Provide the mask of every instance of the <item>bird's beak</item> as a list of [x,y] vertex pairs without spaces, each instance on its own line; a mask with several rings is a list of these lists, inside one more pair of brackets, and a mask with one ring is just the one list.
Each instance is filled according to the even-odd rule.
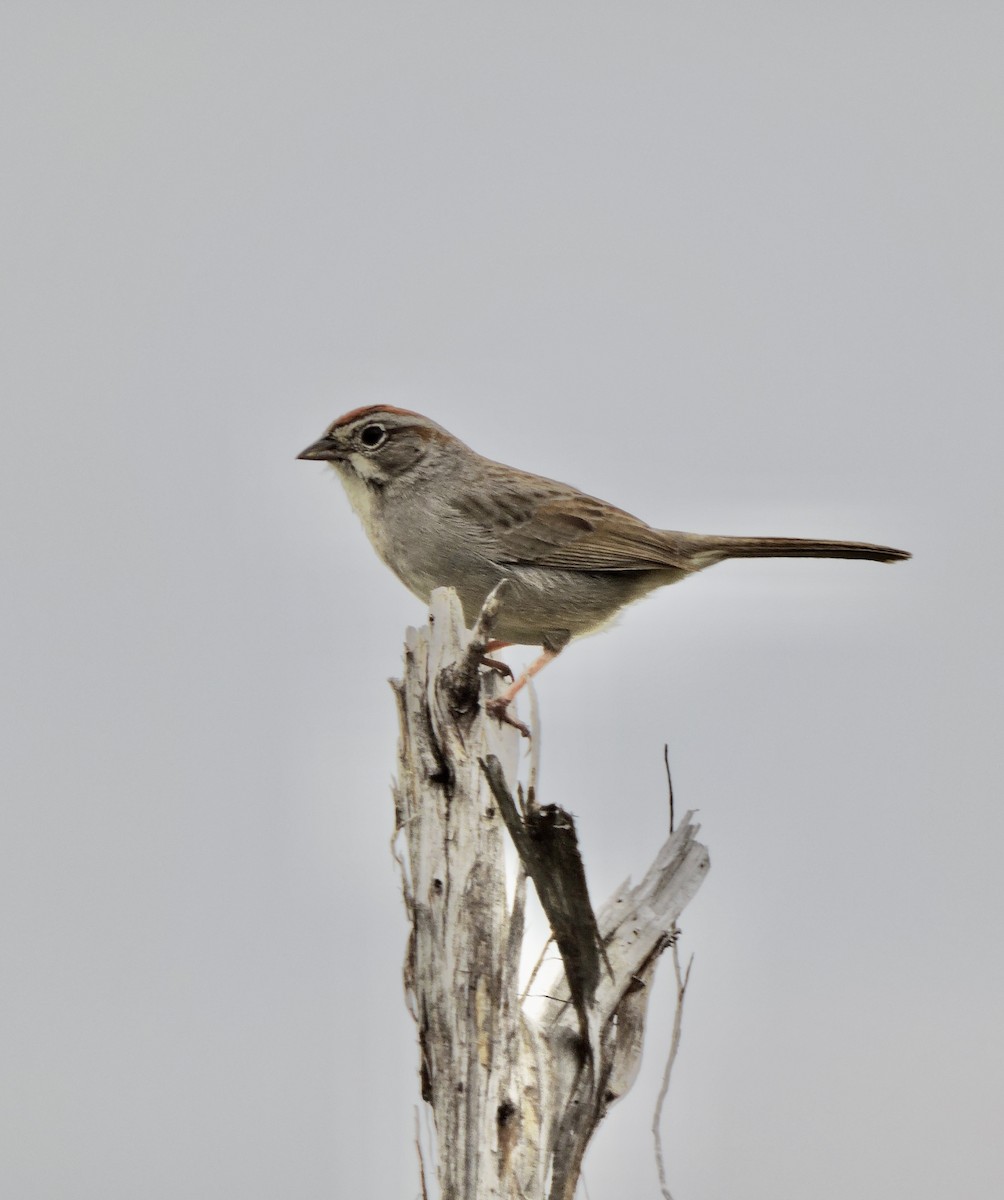
[[336,462],[344,457],[344,453],[339,444],[334,438],[325,435],[309,446],[298,455],[297,459]]

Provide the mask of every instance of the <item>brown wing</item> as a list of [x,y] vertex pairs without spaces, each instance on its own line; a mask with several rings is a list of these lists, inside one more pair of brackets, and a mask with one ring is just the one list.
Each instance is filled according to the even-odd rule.
[[664,568],[687,568],[686,555],[671,536],[654,529],[627,513],[590,498],[575,496],[556,498],[538,506],[530,519],[505,532],[501,539],[505,556],[502,561],[585,571],[631,571]]
[[671,568],[687,569],[687,551],[682,538],[653,528],[625,512],[555,481],[527,475],[523,487],[511,487],[511,469],[507,479],[500,473],[497,487],[479,497],[473,506],[467,497],[467,517],[477,516],[491,539],[493,555],[501,564],[534,565],[584,571],[631,571]]

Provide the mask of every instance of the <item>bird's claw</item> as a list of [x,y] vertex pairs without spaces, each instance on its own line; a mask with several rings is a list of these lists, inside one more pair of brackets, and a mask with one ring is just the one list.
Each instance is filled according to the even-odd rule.
[[531,739],[531,730],[508,711],[509,701],[503,698],[495,698],[486,702],[485,709],[489,716],[495,717],[500,723],[507,724],[517,729],[524,738]]
[[508,665],[500,660],[482,654],[479,658],[479,664],[497,673],[503,677],[512,680],[515,678],[513,671]]

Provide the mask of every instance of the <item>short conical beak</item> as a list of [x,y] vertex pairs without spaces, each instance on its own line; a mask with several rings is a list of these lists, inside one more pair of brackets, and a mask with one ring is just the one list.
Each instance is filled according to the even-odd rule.
[[336,440],[327,436],[323,436],[299,454],[297,459],[323,461],[336,461],[344,456]]

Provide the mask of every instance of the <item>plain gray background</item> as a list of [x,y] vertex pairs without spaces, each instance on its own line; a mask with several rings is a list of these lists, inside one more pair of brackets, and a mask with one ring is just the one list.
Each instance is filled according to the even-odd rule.
[[[575,483],[661,525],[698,531],[855,537],[909,547],[911,564],[741,562],[721,566],[632,608],[612,632],[575,645],[542,677],[543,797],[576,811],[596,900],[647,863],[666,823],[661,744],[670,743],[679,804],[699,809],[713,870],[685,919],[683,950],[697,954],[665,1129],[676,1200],[997,1197],[1004,1191],[1000,742],[1002,11],[998,3],[343,3],[6,3],[2,16],[4,648],[0,1193],[23,1200],[310,1200],[415,1196],[416,1046],[399,985],[406,930],[388,843],[395,718],[386,678],[398,672],[403,629],[425,613],[376,559],[327,469],[293,459],[341,411],[383,399],[424,411],[486,454]],[[671,1023],[672,992],[664,963],[640,1083],[602,1128],[585,1165],[591,1198],[656,1195],[648,1126]]]

